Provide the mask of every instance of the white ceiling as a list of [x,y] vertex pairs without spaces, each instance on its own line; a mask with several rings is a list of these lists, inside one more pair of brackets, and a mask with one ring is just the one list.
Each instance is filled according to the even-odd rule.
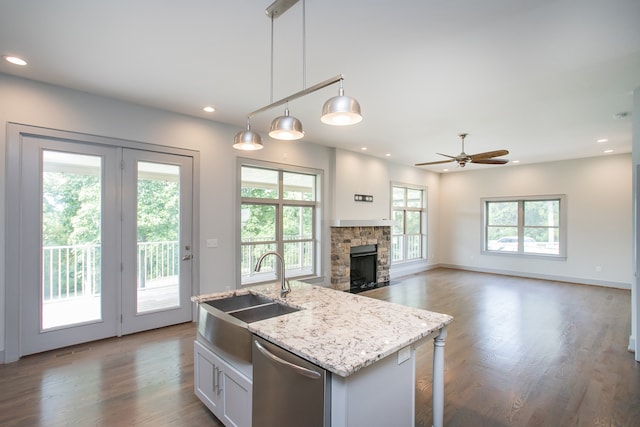
[[[640,0],[306,0],[306,44],[303,40],[302,0],[274,22],[273,101],[303,89],[303,73],[307,87],[341,73],[345,76],[345,93],[359,100],[365,120],[352,127],[331,127],[318,120],[323,101],[337,94],[337,84],[289,103],[289,109],[305,123],[306,141],[353,150],[366,146],[369,154],[408,164],[445,159],[434,153],[459,154],[458,133],[467,132],[466,153],[509,149],[509,158],[522,164],[601,155],[606,148],[618,153],[631,152],[631,118],[614,119],[616,113],[632,111],[632,91],[640,86]],[[19,55],[30,63],[24,68],[0,61],[1,72],[221,122],[244,128],[247,114],[270,103],[271,20],[263,13],[272,0],[0,0],[0,55]],[[266,133],[271,120],[284,112],[281,106],[253,117],[253,129],[261,133],[265,144],[272,143]],[[212,104],[218,111],[209,115],[201,109]],[[468,165],[467,169],[509,166]],[[306,74],[303,70],[303,45],[306,45]],[[443,171],[439,164],[430,170]]]

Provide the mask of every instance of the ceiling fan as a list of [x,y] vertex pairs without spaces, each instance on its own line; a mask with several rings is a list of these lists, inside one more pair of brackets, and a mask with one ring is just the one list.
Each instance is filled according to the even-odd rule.
[[506,159],[496,159],[494,158],[510,154],[507,150],[499,150],[469,155],[464,152],[464,139],[469,134],[463,133],[458,135],[460,136],[462,145],[462,152],[456,156],[452,156],[440,153],[435,153],[450,158],[448,160],[420,163],[415,164],[415,166],[421,166],[438,164],[452,162],[457,162],[460,167],[464,167],[467,163],[490,164],[505,164],[509,161]]

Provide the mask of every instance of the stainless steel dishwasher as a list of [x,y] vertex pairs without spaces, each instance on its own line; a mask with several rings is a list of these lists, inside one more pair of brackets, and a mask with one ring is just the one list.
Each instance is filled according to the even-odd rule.
[[330,376],[327,371],[263,339],[254,335],[252,348],[253,370],[253,405],[252,426],[257,427],[330,427]]

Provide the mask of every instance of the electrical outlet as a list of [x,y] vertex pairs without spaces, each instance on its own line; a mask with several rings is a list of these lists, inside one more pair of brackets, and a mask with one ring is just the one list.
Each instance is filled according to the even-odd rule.
[[406,361],[410,359],[411,355],[411,348],[412,347],[408,346],[404,348],[399,350],[397,354],[398,359],[397,363],[399,365]]
[[218,239],[207,239],[206,242],[206,246],[209,248],[213,248],[218,247]]

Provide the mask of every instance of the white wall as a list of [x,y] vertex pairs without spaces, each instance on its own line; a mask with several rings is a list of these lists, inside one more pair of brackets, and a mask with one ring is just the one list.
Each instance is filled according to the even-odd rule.
[[[632,220],[631,215],[632,170],[630,154],[616,155],[540,164],[488,168],[484,170],[446,174],[441,177],[440,234],[440,262],[476,270],[523,274],[529,276],[629,288],[632,280],[631,247]],[[567,257],[565,261],[502,255],[481,255],[481,198],[485,197],[549,195],[562,194],[567,195]],[[596,271],[597,266],[601,266],[601,272]]]

